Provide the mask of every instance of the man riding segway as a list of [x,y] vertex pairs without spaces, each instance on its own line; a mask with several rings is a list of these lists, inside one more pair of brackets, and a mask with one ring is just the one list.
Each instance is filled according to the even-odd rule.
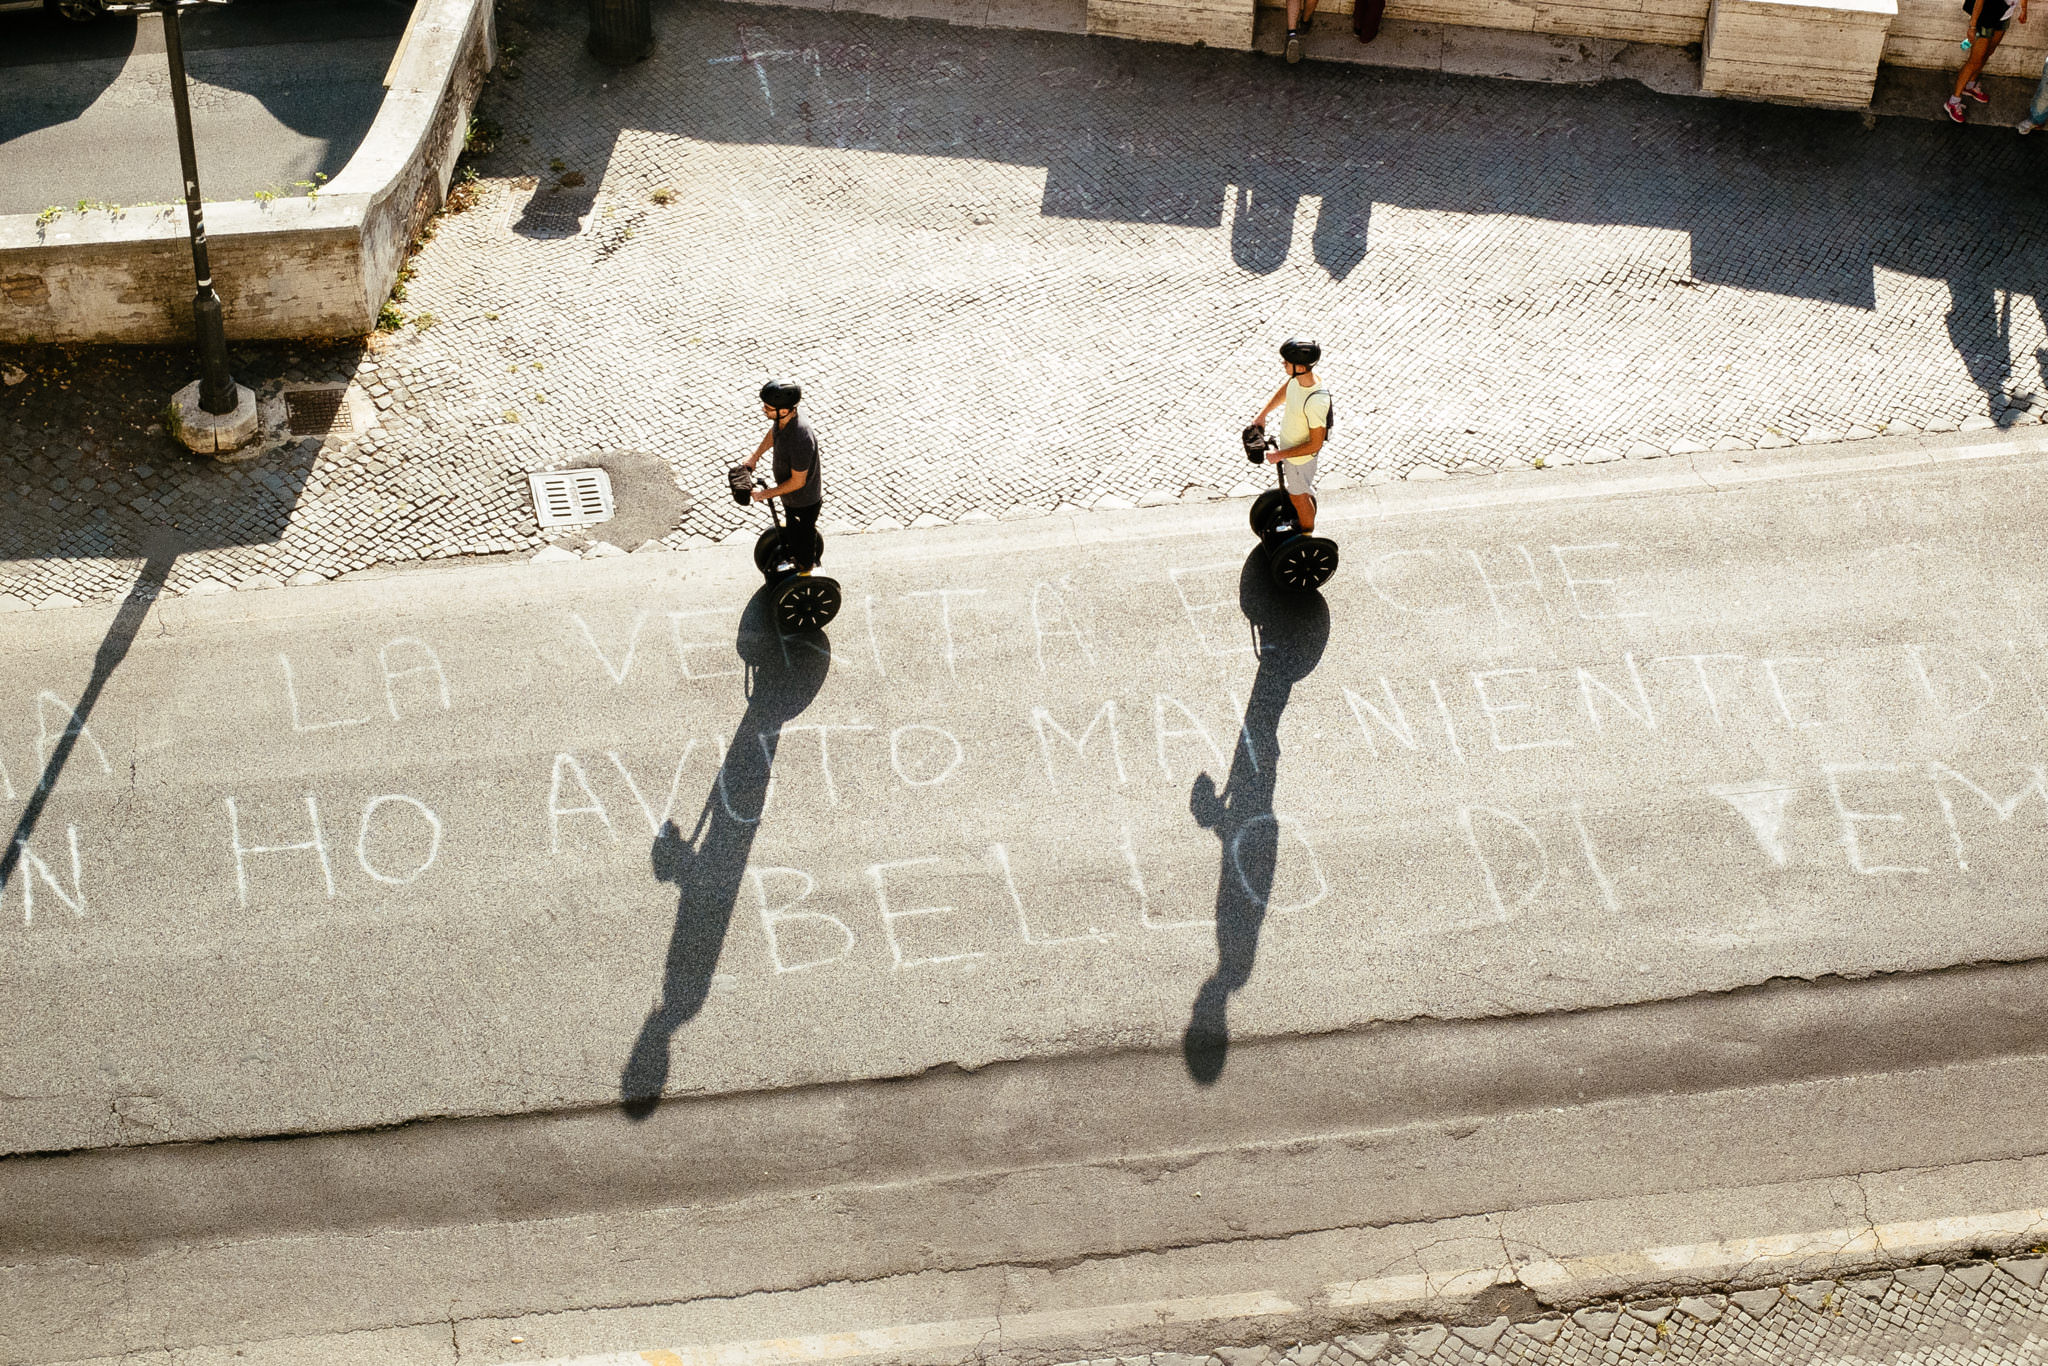
[[[1279,487],[1259,495],[1250,512],[1251,527],[1261,539],[1275,583],[1286,590],[1300,591],[1318,588],[1335,572],[1339,556],[1335,542],[1314,536],[1317,504],[1313,491],[1316,470],[1332,419],[1331,395],[1318,382],[1313,369],[1322,354],[1319,344],[1296,337],[1283,343],[1279,353],[1288,376],[1242,434],[1247,460],[1277,465]],[[1264,425],[1276,407],[1283,411],[1279,441],[1268,438]]]
[[[767,503],[775,523],[758,538],[753,557],[768,584],[779,624],[785,630],[816,630],[829,623],[839,609],[842,595],[835,580],[811,573],[822,560],[823,542],[815,527],[823,504],[817,440],[797,412],[802,392],[796,384],[773,379],[760,389],[761,408],[772,424],[751,456],[730,471],[730,483],[737,503]],[[773,450],[772,485],[756,486],[754,471],[762,456]],[[782,501],[783,511],[778,516],[773,502]]]
[[797,412],[802,396],[799,384],[771,379],[759,392],[763,412],[771,421],[770,429],[743,466],[751,472],[772,446],[773,486],[752,491],[752,502],[781,498],[786,522],[785,543],[800,573],[810,573],[822,555],[822,542],[815,530],[822,503],[822,487],[815,436]]

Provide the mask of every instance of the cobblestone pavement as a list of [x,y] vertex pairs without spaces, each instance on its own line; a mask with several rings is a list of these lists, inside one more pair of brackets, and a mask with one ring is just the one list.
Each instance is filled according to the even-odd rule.
[[145,539],[185,538],[165,591],[226,591],[411,560],[540,549],[521,475],[608,452],[653,452],[680,485],[668,546],[704,544],[755,520],[725,498],[717,472],[758,438],[753,391],[770,373],[802,380],[824,447],[829,531],[1249,492],[1234,435],[1278,379],[1274,346],[1291,332],[1320,336],[1338,402],[1327,483],[1443,475],[2039,420],[2048,344],[2039,301],[2048,267],[2042,148],[2002,130],[1780,109],[1653,94],[1636,86],[1560,87],[1314,64],[1291,69],[1255,56],[814,11],[708,3],[662,10],[657,57],[619,74],[583,55],[581,4],[534,0],[503,23],[511,59],[486,93],[483,117],[500,128],[476,208],[447,218],[416,259],[401,332],[363,346],[246,348],[237,362],[244,381],[356,380],[379,421],[365,436],[282,444],[251,465],[224,471],[177,453],[153,422],[190,363],[176,353],[30,349],[1,354],[0,445],[0,608],[109,598],[125,590]]
[[1733,1362],[1793,1366],[1874,1363],[1896,1366],[2036,1366],[2048,1358],[2048,1295],[2041,1286],[2048,1259],[2032,1256],[1952,1266],[1923,1265],[1845,1283],[1822,1281],[1719,1295],[1605,1306],[1513,1324],[1505,1317],[1477,1327],[1436,1325],[1275,1347],[1222,1347],[1207,1357],[1176,1353],[1104,1358],[1071,1366],[1355,1366],[1363,1364],[1451,1366],[1733,1366]]

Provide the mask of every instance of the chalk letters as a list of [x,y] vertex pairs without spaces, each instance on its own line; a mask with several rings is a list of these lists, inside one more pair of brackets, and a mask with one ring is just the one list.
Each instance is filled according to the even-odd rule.
[[1567,553],[1574,554],[1622,550],[1617,542],[1572,546],[1551,546],[1552,552],[1578,615],[1583,621],[1620,620],[1649,617],[1651,613],[1642,611],[1593,610],[1581,595],[1580,589],[1604,588],[1610,600],[1618,597],[1615,580],[1575,576],[1565,558]]
[[1101,931],[1091,925],[1085,934],[1040,939],[1034,936],[1012,870],[1007,847],[999,843],[988,846],[991,858],[996,865],[1016,915],[1020,934],[1025,944],[1037,946],[1055,946],[1080,942],[1102,942],[1114,937],[1111,933]]
[[[82,740],[90,744],[104,774],[111,774],[112,770],[104,749],[89,727],[65,701],[53,692],[44,690],[36,697],[36,712],[38,728],[37,749],[37,764],[46,771],[38,786],[50,781],[47,769],[51,752],[65,739]],[[64,717],[64,724],[54,734],[47,725],[52,709]]]
[[248,890],[247,855],[312,852],[317,856],[328,898],[336,897],[336,888],[314,793],[306,793],[305,800],[312,836],[307,841],[274,845],[245,845],[242,840],[239,810],[235,799],[231,796],[224,799],[230,825],[231,846],[235,863],[239,903],[245,907],[249,904]]
[[938,864],[942,861],[935,855],[919,858],[887,862],[869,866],[867,873],[873,883],[880,915],[896,969],[953,962],[986,957],[984,951],[968,951],[934,956],[906,957],[895,928],[898,921],[931,916],[953,914],[952,906],[923,907],[908,909],[892,909],[885,875],[891,871]]
[[957,678],[956,661],[956,648],[951,607],[952,600],[956,597],[970,597],[985,594],[986,589],[939,589],[915,592],[903,595],[909,599],[937,597],[940,604],[940,618],[943,635],[943,657],[948,669],[949,676]]
[[[392,685],[400,680],[424,674],[431,674],[437,686],[440,710],[451,710],[449,687],[445,672],[435,652],[424,642],[415,638],[398,638],[380,647],[379,658],[388,710],[394,722],[401,719],[399,705]],[[394,670],[391,653],[402,648],[421,655],[425,661]]]
[[[548,804],[548,813],[551,825],[551,852],[558,855],[562,852],[561,835],[561,821],[566,816],[595,816],[602,824],[611,843],[616,846],[620,841],[604,805],[595,793],[580,762],[571,754],[559,753],[554,756]],[[571,779],[586,801],[582,805],[566,806],[562,804],[565,775]]]
[[639,636],[649,614],[645,609],[635,615],[621,662],[615,666],[598,644],[590,627],[578,613],[570,614],[602,666],[617,686],[624,684],[633,667]]
[[650,836],[659,836],[663,827],[672,819],[674,806],[679,791],[680,779],[698,740],[693,738],[687,741],[675,766],[662,810],[658,816],[642,793],[636,781],[617,752],[607,751],[607,756],[626,784],[648,823]]
[[[890,742],[891,765],[899,779],[907,785],[916,787],[937,786],[944,783],[964,762],[964,750],[959,740],[939,726],[914,724],[899,727],[892,732]],[[952,749],[951,758],[928,776],[912,777],[905,764],[903,752],[903,742],[906,735],[921,732],[936,736]]]
[[[1207,747],[1219,772],[1228,768],[1228,759],[1202,722],[1178,699],[1163,693],[1157,693],[1154,711],[1157,757],[1162,772],[1169,781],[1174,780],[1167,754],[1167,739],[1199,736]],[[1190,723],[1187,727],[1167,728],[1166,709],[1170,704]]]
[[685,620],[700,617],[729,615],[731,609],[719,608],[667,613],[672,641],[683,678],[693,680],[701,680],[740,675],[743,671],[740,667],[702,672],[694,671],[688,652],[696,648],[730,649],[729,645],[719,642],[688,640],[683,639],[682,624]]
[[1903,873],[1927,873],[1929,869],[1919,866],[1867,863],[1859,826],[1879,822],[1905,825],[1906,817],[1900,812],[1875,813],[1853,810],[1847,805],[1842,789],[1842,778],[1849,775],[1874,773],[1897,774],[1903,770],[1903,765],[1868,763],[1829,763],[1823,765],[1832,802],[1842,828],[1842,842],[1847,852],[1849,866],[1859,874],[1872,875]]
[[[88,909],[82,882],[82,869],[76,825],[68,825],[66,829],[71,875],[71,887],[68,891],[25,839],[15,840],[23,903],[23,924],[25,928],[33,924],[35,884],[39,878],[56,898],[77,917],[83,917]],[[5,881],[0,879],[0,895],[5,893]]]
[[1487,685],[1491,680],[1519,676],[1537,677],[1537,671],[1530,668],[1517,668],[1477,672],[1470,675],[1482,711],[1487,717],[1492,733],[1493,747],[1500,752],[1552,747],[1573,747],[1575,743],[1571,738],[1560,736],[1512,742],[1505,741],[1501,732],[1500,717],[1533,708],[1527,701],[1500,702],[1491,696]]
[[[748,871],[760,902],[761,919],[773,966],[778,975],[806,970],[838,961],[846,957],[857,941],[853,931],[837,917],[823,912],[794,910],[816,889],[816,880],[803,870],[785,867],[750,867]],[[802,922],[831,926],[843,937],[840,950],[795,962],[786,961],[783,953],[783,935],[787,927]],[[802,880],[802,890],[793,898],[771,908],[766,882],[768,875],[792,877]]]
[[2003,823],[2010,823],[2022,802],[2031,794],[2042,801],[2044,815],[2048,815],[2048,771],[2038,765],[2029,767],[2030,779],[2008,798],[1999,800],[1958,771],[1940,762],[1929,762],[1928,771],[1952,839],[1956,864],[1959,871],[1968,871],[1968,866],[1953,803],[1944,782],[1952,782],[1970,791]]
[[1107,699],[1091,720],[1078,740],[1055,720],[1047,708],[1033,708],[1032,720],[1041,744],[1049,785],[1057,790],[1048,730],[1055,733],[1079,755],[1083,754],[1098,725],[1106,726],[1119,784],[1128,781],[1120,746],[1120,737],[1117,729],[1115,701]]
[[[366,803],[361,820],[357,849],[358,860],[363,869],[374,881],[388,885],[404,885],[412,883],[433,866],[441,846],[442,825],[438,816],[423,803],[409,796],[398,794],[375,797]],[[369,854],[369,843],[373,824],[380,809],[393,804],[408,806],[425,825],[428,833],[426,852],[415,867],[405,872],[388,872],[374,865]]]

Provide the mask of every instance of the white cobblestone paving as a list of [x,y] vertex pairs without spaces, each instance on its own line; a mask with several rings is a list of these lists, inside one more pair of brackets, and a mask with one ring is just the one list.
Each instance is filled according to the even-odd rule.
[[364,438],[289,443],[234,471],[184,457],[150,424],[191,363],[177,352],[0,351],[26,378],[0,390],[0,608],[107,599],[125,590],[145,539],[172,533],[186,544],[166,592],[260,587],[407,560],[539,550],[522,474],[620,450],[658,454],[679,485],[668,547],[721,539],[747,518],[723,496],[718,471],[758,437],[753,391],[771,373],[802,381],[824,446],[828,530],[874,529],[1249,492],[1234,435],[1278,378],[1273,348],[1291,332],[1318,336],[1338,410],[1326,481],[1417,478],[2040,420],[2048,341],[2040,300],[2048,265],[2042,149],[2003,130],[1737,105],[1612,84],[1587,90],[1316,64],[1292,69],[1252,56],[804,10],[715,5],[664,9],[656,57],[618,74],[582,54],[582,5],[538,0],[503,24],[512,57],[486,94],[484,118],[501,127],[478,208],[447,218],[416,259],[401,333],[370,346],[244,347],[237,370],[249,382],[357,379],[379,418]]

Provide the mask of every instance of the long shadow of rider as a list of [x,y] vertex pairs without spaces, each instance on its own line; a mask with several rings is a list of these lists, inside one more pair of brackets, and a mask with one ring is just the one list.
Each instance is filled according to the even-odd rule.
[[1184,1061],[1193,1080],[1204,1086],[1217,1082],[1225,1067],[1230,1041],[1227,1015],[1229,998],[1250,980],[1277,867],[1280,827],[1272,806],[1281,757],[1278,729],[1294,685],[1313,671],[1322,656],[1329,633],[1329,610],[1318,593],[1288,599],[1271,586],[1261,554],[1254,550],[1240,577],[1240,605],[1253,631],[1259,662],[1229,774],[1221,794],[1206,772],[1196,779],[1189,804],[1197,823],[1217,834],[1221,849],[1215,906],[1218,965],[1198,991],[1183,1042]]
[[830,642],[820,633],[781,637],[764,588],[751,600],[741,617],[736,645],[746,666],[747,706],[688,838],[672,821],[664,824],[650,850],[654,878],[679,888],[676,920],[666,956],[661,998],[643,1026],[620,1075],[623,1111],[634,1120],[647,1119],[661,1104],[668,1078],[673,1037],[700,1011],[707,997],[765,806],[782,728],[805,710],[818,693],[830,668]]

